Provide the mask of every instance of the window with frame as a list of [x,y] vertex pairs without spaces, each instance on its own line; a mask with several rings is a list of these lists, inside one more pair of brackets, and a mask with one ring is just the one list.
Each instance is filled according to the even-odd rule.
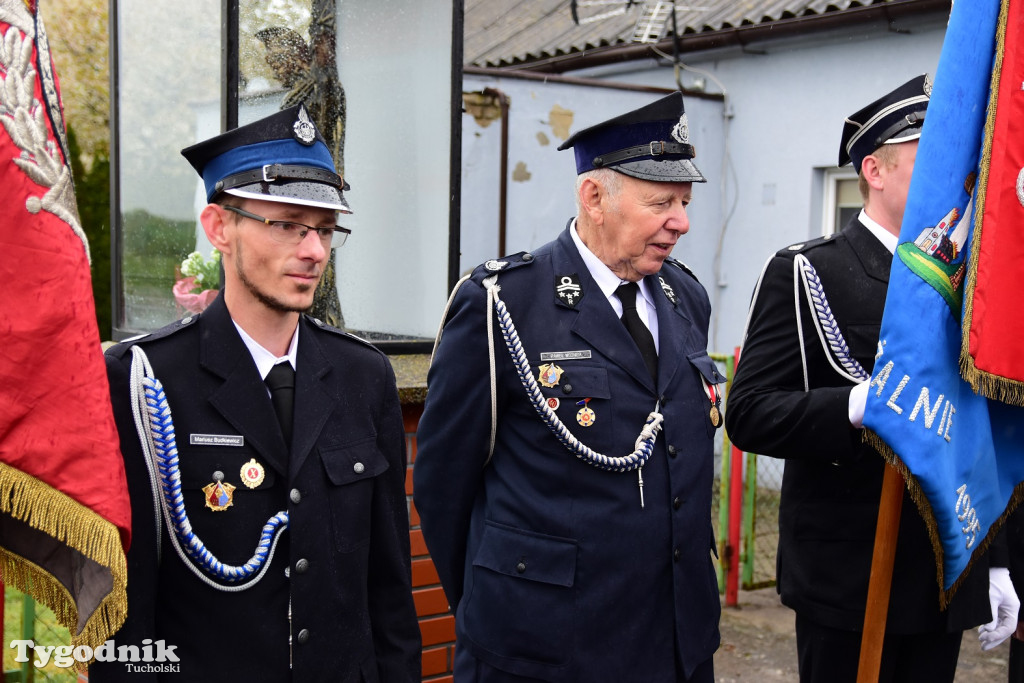
[[395,353],[429,349],[453,278],[452,253],[457,255],[459,202],[455,149],[461,118],[461,0],[425,3],[415,0],[241,0],[154,3],[143,0],[112,0],[114,92],[112,107],[112,193],[114,317],[114,339],[153,330],[187,314],[177,290],[192,251],[208,262],[212,251],[197,217],[206,200],[200,179],[180,154],[181,148],[326,92],[335,101],[326,126],[341,133],[336,163],[351,187],[345,196],[355,213],[341,218],[353,234],[333,256],[337,319],[324,318]]
[[822,236],[828,236],[840,231],[850,219],[857,215],[863,206],[863,201],[858,188],[858,177],[852,168],[848,167],[825,169],[823,181],[822,222]]

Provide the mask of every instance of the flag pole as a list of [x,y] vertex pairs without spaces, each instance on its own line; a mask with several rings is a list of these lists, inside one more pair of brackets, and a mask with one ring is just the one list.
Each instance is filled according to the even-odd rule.
[[857,678],[857,683],[877,683],[878,679],[890,596],[896,544],[899,528],[905,482],[899,471],[890,464],[886,464],[883,479],[869,583]]

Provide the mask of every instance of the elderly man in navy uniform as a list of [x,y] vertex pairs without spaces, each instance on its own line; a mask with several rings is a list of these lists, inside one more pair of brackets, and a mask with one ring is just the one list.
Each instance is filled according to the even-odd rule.
[[706,349],[710,306],[706,292],[686,267],[668,256],[689,227],[686,211],[693,183],[705,180],[694,164],[681,94],[675,93],[649,105],[576,133],[559,148],[575,149],[578,213],[556,240],[530,252],[486,262],[458,285],[446,315],[428,378],[428,396],[419,429],[413,489],[424,535],[456,619],[455,681],[641,681],[710,683],[714,679],[712,656],[718,646],[720,608],[712,554],[714,546],[710,516],[713,469],[712,441],[720,421],[717,385],[724,380]]
[[411,594],[404,435],[394,375],[386,356],[368,344],[305,315],[332,245],[340,246],[348,231],[336,225],[338,213],[350,213],[328,149],[302,106],[288,109],[182,150],[205,183],[208,202],[199,217],[210,243],[222,253],[224,289],[208,309],[148,335],[110,348],[106,360],[133,508],[133,541],[129,552],[128,617],[114,642],[139,647],[159,641],[174,654],[165,667],[119,662],[92,666],[93,682],[121,680],[254,681],[419,681],[420,637]]
[[[919,75],[845,119],[838,164],[854,163],[865,207],[836,235],[787,246],[769,259],[754,292],[740,363],[728,399],[726,426],[733,443],[743,449],[786,460],[781,495],[776,585],[783,603],[795,610],[800,680],[805,683],[839,683],[856,680],[884,462],[875,450],[861,441],[860,427],[879,334],[893,252],[896,246],[930,90],[928,78]],[[934,558],[925,524],[909,494],[904,494],[879,681],[952,682],[964,630],[990,621],[989,584],[998,603],[1004,591],[1012,595],[1006,568],[973,567],[947,611],[940,611]],[[1011,625],[993,642],[992,629],[982,635],[983,642],[992,646],[1013,631]],[[822,292],[813,304],[804,291]],[[828,324],[832,335],[818,334]]]

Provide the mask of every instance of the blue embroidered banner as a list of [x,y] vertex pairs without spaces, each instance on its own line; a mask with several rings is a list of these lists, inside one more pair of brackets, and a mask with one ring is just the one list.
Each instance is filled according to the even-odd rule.
[[912,494],[928,524],[936,556],[941,603],[946,604],[976,554],[985,549],[998,527],[1020,481],[1024,480],[1024,409],[977,396],[960,375],[961,321],[966,270],[973,232],[972,197],[984,151],[1000,141],[986,140],[986,117],[993,71],[1002,65],[994,57],[1002,45],[1005,15],[1000,19],[1000,0],[955,2],[944,42],[918,152],[898,246],[893,262],[879,343],[864,419],[869,438],[887,459],[903,471]]

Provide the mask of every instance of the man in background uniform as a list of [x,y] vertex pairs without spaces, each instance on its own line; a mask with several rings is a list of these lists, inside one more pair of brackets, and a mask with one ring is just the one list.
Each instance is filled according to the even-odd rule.
[[[559,148],[575,148],[578,214],[556,240],[533,251],[487,262],[455,288],[428,378],[429,391],[419,429],[413,488],[424,535],[457,622],[455,681],[640,681],[712,683],[720,607],[711,553],[714,547],[710,516],[713,469],[712,441],[720,421],[717,385],[724,380],[706,350],[710,306],[706,292],[687,269],[668,255],[690,226],[686,213],[693,183],[706,181],[695,166],[681,94],[675,93],[649,105],[576,133]],[[514,357],[502,341],[503,332],[513,336]]]
[[[785,247],[769,260],[754,292],[739,365],[729,394],[726,424],[731,441],[744,450],[786,459],[780,505],[777,586],[783,603],[795,610],[800,679],[803,683],[840,683],[856,679],[871,562],[885,461],[872,447],[861,442],[861,422],[880,329],[893,252],[896,246],[931,86],[926,77],[920,75],[850,116],[844,124],[838,165],[852,162],[857,171],[865,208],[836,235]],[[914,502],[904,493],[879,681],[901,683],[906,681],[951,682],[954,678],[963,630],[990,621],[987,561],[973,568],[947,611],[940,611],[934,558],[926,526]],[[992,586],[1012,593],[1007,577],[995,570]],[[809,301],[805,286],[818,295]]]
[[[341,245],[348,231],[336,225],[338,212],[349,213],[330,154],[303,107],[294,107],[184,149],[183,154],[203,178],[209,203],[199,216],[209,241],[223,254],[224,290],[208,308],[149,335],[110,348],[106,360],[131,497],[133,540],[128,556],[128,618],[114,642],[139,647],[157,641],[172,649],[179,662],[165,674],[119,662],[92,665],[92,683],[117,680],[258,681],[420,681],[420,637],[411,594],[404,433],[393,371],[385,355],[366,343],[301,314],[310,304],[331,247]],[[148,421],[147,405],[174,421]],[[144,394],[161,381],[167,404],[158,393]],[[160,474],[166,475],[167,494],[161,495]]]

